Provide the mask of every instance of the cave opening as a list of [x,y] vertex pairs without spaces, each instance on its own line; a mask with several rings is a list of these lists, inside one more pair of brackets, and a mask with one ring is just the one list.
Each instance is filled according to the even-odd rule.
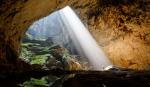
[[[101,70],[112,68],[111,64],[94,39],[91,35],[88,30],[74,12],[68,5],[67,7],[66,7],[47,16],[43,18],[42,18],[35,22],[30,26],[25,34],[24,38],[22,39],[21,50],[20,58],[21,58],[26,62],[30,63],[31,64],[38,64],[42,65],[43,68],[53,69],[58,68],[64,70]],[[56,77],[55,80],[53,77],[55,76],[48,76],[40,79],[40,81],[50,81],[50,83],[48,84],[54,83],[51,78],[56,81]],[[31,85],[35,84],[36,83],[31,84],[30,81],[27,81],[23,83],[25,86],[30,84]],[[66,79],[59,76],[59,80],[61,80]],[[36,80],[38,79],[30,79],[34,82],[38,81]],[[56,85],[60,85],[63,83],[60,83]]]
[[[74,59],[79,61],[80,63],[84,64],[83,60],[84,61],[86,62],[85,64],[89,65],[93,68],[90,69],[97,70],[102,70],[108,66],[112,65],[111,64],[108,59],[98,45],[88,30],[74,12],[69,6],[68,6],[64,8],[51,14],[50,15],[39,20],[35,22],[30,26],[28,30],[25,34],[25,36],[22,40],[22,48],[20,58],[22,58],[27,62],[31,63],[32,64],[44,64],[49,60],[53,59],[54,56],[58,56],[59,57],[57,57],[54,59],[60,62],[67,61],[69,61],[64,58],[62,57],[69,54],[74,56],[75,57]],[[53,48],[56,50],[55,48],[59,49],[59,50],[64,48],[64,53],[62,53],[61,56],[59,56],[60,54],[53,53]],[[64,54],[67,53],[68,51],[68,54]],[[66,65],[61,65],[64,66]]]

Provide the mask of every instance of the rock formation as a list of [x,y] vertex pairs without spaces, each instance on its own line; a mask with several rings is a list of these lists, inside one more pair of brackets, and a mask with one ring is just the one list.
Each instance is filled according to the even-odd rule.
[[20,50],[20,46],[21,40],[29,26],[35,21],[67,5],[71,6],[81,18],[86,25],[86,22],[90,31],[103,49],[108,57],[112,62],[114,64],[118,66],[132,69],[145,70],[150,70],[150,16],[150,12],[149,10],[150,6],[148,0],[1,0],[0,3],[0,59],[0,65],[10,65],[15,67],[16,65],[21,63],[18,57]]

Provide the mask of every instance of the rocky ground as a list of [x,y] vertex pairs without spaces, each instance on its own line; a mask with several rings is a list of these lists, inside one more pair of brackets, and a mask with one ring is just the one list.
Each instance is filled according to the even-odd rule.
[[75,75],[75,77],[69,79],[65,81],[64,80],[63,87],[149,87],[150,85],[150,73],[148,72],[141,72],[126,70],[122,70],[120,71],[106,71],[102,72],[98,71],[89,71],[77,72],[79,73]]
[[[50,75],[57,76],[62,76],[60,75],[66,76],[71,74],[75,74],[75,76],[67,79],[66,80],[62,80],[62,82],[57,83],[57,81],[56,80],[56,84],[52,86],[56,87],[60,87],[55,85],[57,85],[61,85],[64,87],[99,87],[149,87],[150,85],[150,75],[149,71],[142,71],[144,72],[138,71],[125,70],[115,71],[84,71],[80,70],[70,71],[66,71],[58,69],[54,69],[52,70],[34,70],[29,72],[23,73],[13,73],[13,72],[6,77],[2,76],[0,77],[0,81],[1,87],[20,87],[18,84],[20,84],[25,81],[30,79],[30,77],[36,78],[40,78],[44,76]],[[33,87],[42,87],[37,85]],[[46,87],[48,86],[43,86]]]

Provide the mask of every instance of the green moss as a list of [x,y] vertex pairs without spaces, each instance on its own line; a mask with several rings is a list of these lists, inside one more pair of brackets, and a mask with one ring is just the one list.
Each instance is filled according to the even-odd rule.
[[44,77],[40,79],[36,79],[32,78],[28,81],[24,82],[23,85],[25,87],[49,87],[49,85],[47,81],[47,78]]
[[44,64],[46,62],[48,54],[44,54],[46,55],[37,55],[33,56],[31,62],[29,63],[34,64]]

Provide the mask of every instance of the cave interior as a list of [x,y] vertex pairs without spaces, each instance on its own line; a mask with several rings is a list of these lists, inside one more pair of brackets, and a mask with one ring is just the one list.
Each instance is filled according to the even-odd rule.
[[[42,0],[1,0],[0,3],[0,68],[0,86],[3,87],[67,87],[131,87],[150,87],[150,0]],[[70,53],[70,48],[69,50],[60,46],[52,45],[51,38],[47,38],[45,41],[39,40],[33,40],[34,37],[28,33],[28,32],[36,22],[47,17],[57,11],[65,7],[66,6],[70,6],[79,17],[85,26],[102,49],[105,54],[111,62],[116,67],[105,71],[90,70],[90,67],[86,60],[83,59],[79,56],[75,56]],[[43,25],[38,24],[34,26],[38,29],[43,28]],[[64,54],[69,59],[62,60]],[[51,25],[54,23],[55,19],[48,23]],[[55,31],[47,33],[55,33]],[[40,33],[36,33],[37,37]],[[65,46],[69,48],[67,44]],[[33,53],[30,51],[34,51]],[[51,58],[49,57],[54,56]]]

